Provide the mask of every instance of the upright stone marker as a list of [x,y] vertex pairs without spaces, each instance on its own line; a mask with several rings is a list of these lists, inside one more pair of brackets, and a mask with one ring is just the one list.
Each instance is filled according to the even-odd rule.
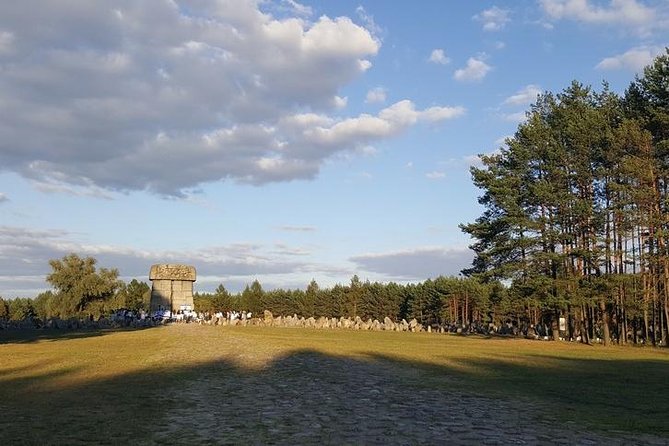
[[184,306],[189,306],[192,310],[193,306],[193,283],[196,279],[196,271],[194,266],[174,264],[157,264],[151,266],[149,278],[152,282],[151,300],[150,309],[152,312],[158,310],[170,310],[174,312],[179,310]]

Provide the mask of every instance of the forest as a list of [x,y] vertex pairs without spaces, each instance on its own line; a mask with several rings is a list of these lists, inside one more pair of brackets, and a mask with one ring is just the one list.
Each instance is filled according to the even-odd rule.
[[[208,312],[242,310],[257,314],[269,309],[274,315],[284,315],[405,319],[415,318],[424,325],[446,325],[491,327],[510,326],[523,333],[532,327],[545,327],[553,339],[577,340],[586,343],[639,343],[668,346],[669,310],[669,49],[636,77],[622,95],[611,91],[605,82],[599,91],[575,81],[559,93],[546,92],[538,97],[515,132],[496,152],[480,156],[481,165],[470,168],[474,185],[482,191],[479,200],[484,212],[473,222],[463,223],[460,229],[471,237],[475,259],[460,277],[439,277],[419,283],[402,284],[361,281],[356,274],[348,283],[322,289],[314,279],[304,290],[264,289],[257,279],[238,293],[229,293],[222,284],[212,293],[195,293],[195,310]],[[53,271],[45,278],[54,288],[34,298],[0,299],[0,319],[99,317],[119,308],[148,310],[150,287],[142,281],[121,282],[117,269],[96,269],[96,260],[72,254],[50,262]]]
[[605,83],[599,92],[575,82],[561,92],[540,95],[515,133],[498,152],[481,157],[482,167],[471,168],[474,184],[483,191],[479,201],[485,211],[476,221],[460,227],[474,239],[475,262],[465,273],[484,282],[504,281],[511,299],[531,322],[549,318],[554,338],[559,338],[559,318],[567,319],[568,339],[580,334],[584,343],[589,341],[598,328],[605,343],[628,341],[667,345],[667,323],[669,316],[669,49],[638,76],[621,96],[611,92]]

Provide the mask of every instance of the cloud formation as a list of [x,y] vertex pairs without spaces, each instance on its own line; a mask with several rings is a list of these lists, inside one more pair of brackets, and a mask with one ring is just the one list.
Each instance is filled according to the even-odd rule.
[[429,58],[428,61],[436,64],[445,65],[449,63],[450,63],[451,59],[446,56],[444,50],[442,49],[434,49],[431,53]]
[[499,31],[503,29],[510,20],[509,16],[510,14],[510,10],[502,9],[496,6],[493,6],[472,17],[473,19],[482,23],[483,25],[483,30],[488,31]]
[[642,72],[644,67],[652,63],[652,62],[656,56],[662,53],[662,49],[658,47],[637,47],[629,50],[624,53],[605,58],[597,64],[596,68],[603,70],[622,70],[622,69],[638,73]]
[[485,63],[482,57],[476,58],[472,57],[467,60],[466,66],[455,71],[454,76],[454,80],[465,82],[474,82],[482,80],[492,68],[492,67]]
[[504,100],[503,104],[516,106],[521,105],[529,105],[537,100],[537,96],[541,94],[542,92],[541,88],[537,85],[533,84],[529,84],[518,91]]
[[354,256],[350,260],[364,270],[382,274],[394,280],[424,280],[428,278],[435,278],[441,275],[446,276],[457,276],[462,269],[469,267],[473,258],[472,252],[468,248],[449,249],[441,247],[422,247],[413,249],[382,253],[377,253]]
[[377,87],[372,89],[367,92],[365,102],[370,103],[381,103],[386,101],[386,97],[387,93],[385,88],[381,87]]
[[548,18],[554,20],[573,20],[588,24],[613,25],[620,25],[644,34],[653,28],[661,26],[660,11],[635,0],[610,0],[606,6],[599,6],[588,0],[540,0],[541,5]]
[[437,180],[444,179],[446,175],[445,172],[439,171],[432,171],[425,174],[425,177],[431,180]]
[[346,99],[338,95],[340,89],[367,71],[381,44],[371,31],[346,17],[309,19],[311,11],[296,1],[283,1],[281,19],[265,11],[278,4],[248,0],[236,2],[154,0],[114,4],[78,2],[55,3],[46,0],[34,2],[9,2],[0,16],[0,166],[53,189],[145,190],[164,195],[179,196],[202,183],[224,180],[255,184],[315,178],[323,162],[337,152],[350,151],[373,140],[391,137],[421,119],[394,121],[378,116],[332,118],[329,113],[346,106]]

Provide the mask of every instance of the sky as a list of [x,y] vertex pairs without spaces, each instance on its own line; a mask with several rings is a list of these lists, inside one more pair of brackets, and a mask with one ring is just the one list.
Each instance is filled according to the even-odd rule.
[[147,281],[151,263],[187,263],[197,268],[196,291],[211,291],[221,284],[235,292],[257,278],[265,288],[304,288],[313,278],[322,286],[347,283],[355,273],[363,280],[404,283],[457,274],[471,263],[470,240],[457,227],[482,214],[468,168],[477,165],[477,155],[496,151],[515,131],[539,93],[564,90],[574,79],[600,90],[603,80],[619,93],[669,44],[669,0],[658,0],[370,1],[222,0],[37,1],[0,3],[0,297],[33,296],[48,289],[49,260],[73,253],[97,258],[99,267],[118,268],[121,279]]

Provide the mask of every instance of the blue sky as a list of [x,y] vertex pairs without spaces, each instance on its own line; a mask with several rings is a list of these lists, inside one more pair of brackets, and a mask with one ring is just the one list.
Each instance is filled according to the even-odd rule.
[[304,288],[312,278],[324,287],[347,282],[354,273],[368,280],[408,282],[457,273],[470,262],[469,241],[457,227],[480,214],[468,171],[479,153],[494,152],[515,129],[539,92],[563,90],[574,79],[599,89],[603,79],[621,93],[639,71],[669,44],[669,2],[661,0],[561,0],[388,2],[384,1],[144,1],[4,2],[0,8],[0,297],[32,296],[47,288],[48,260],[73,252],[98,258],[100,266],[118,268],[123,279],[147,280],[151,263],[189,263],[198,269],[197,291],[211,291],[220,283],[235,291],[257,278],[266,287]]

